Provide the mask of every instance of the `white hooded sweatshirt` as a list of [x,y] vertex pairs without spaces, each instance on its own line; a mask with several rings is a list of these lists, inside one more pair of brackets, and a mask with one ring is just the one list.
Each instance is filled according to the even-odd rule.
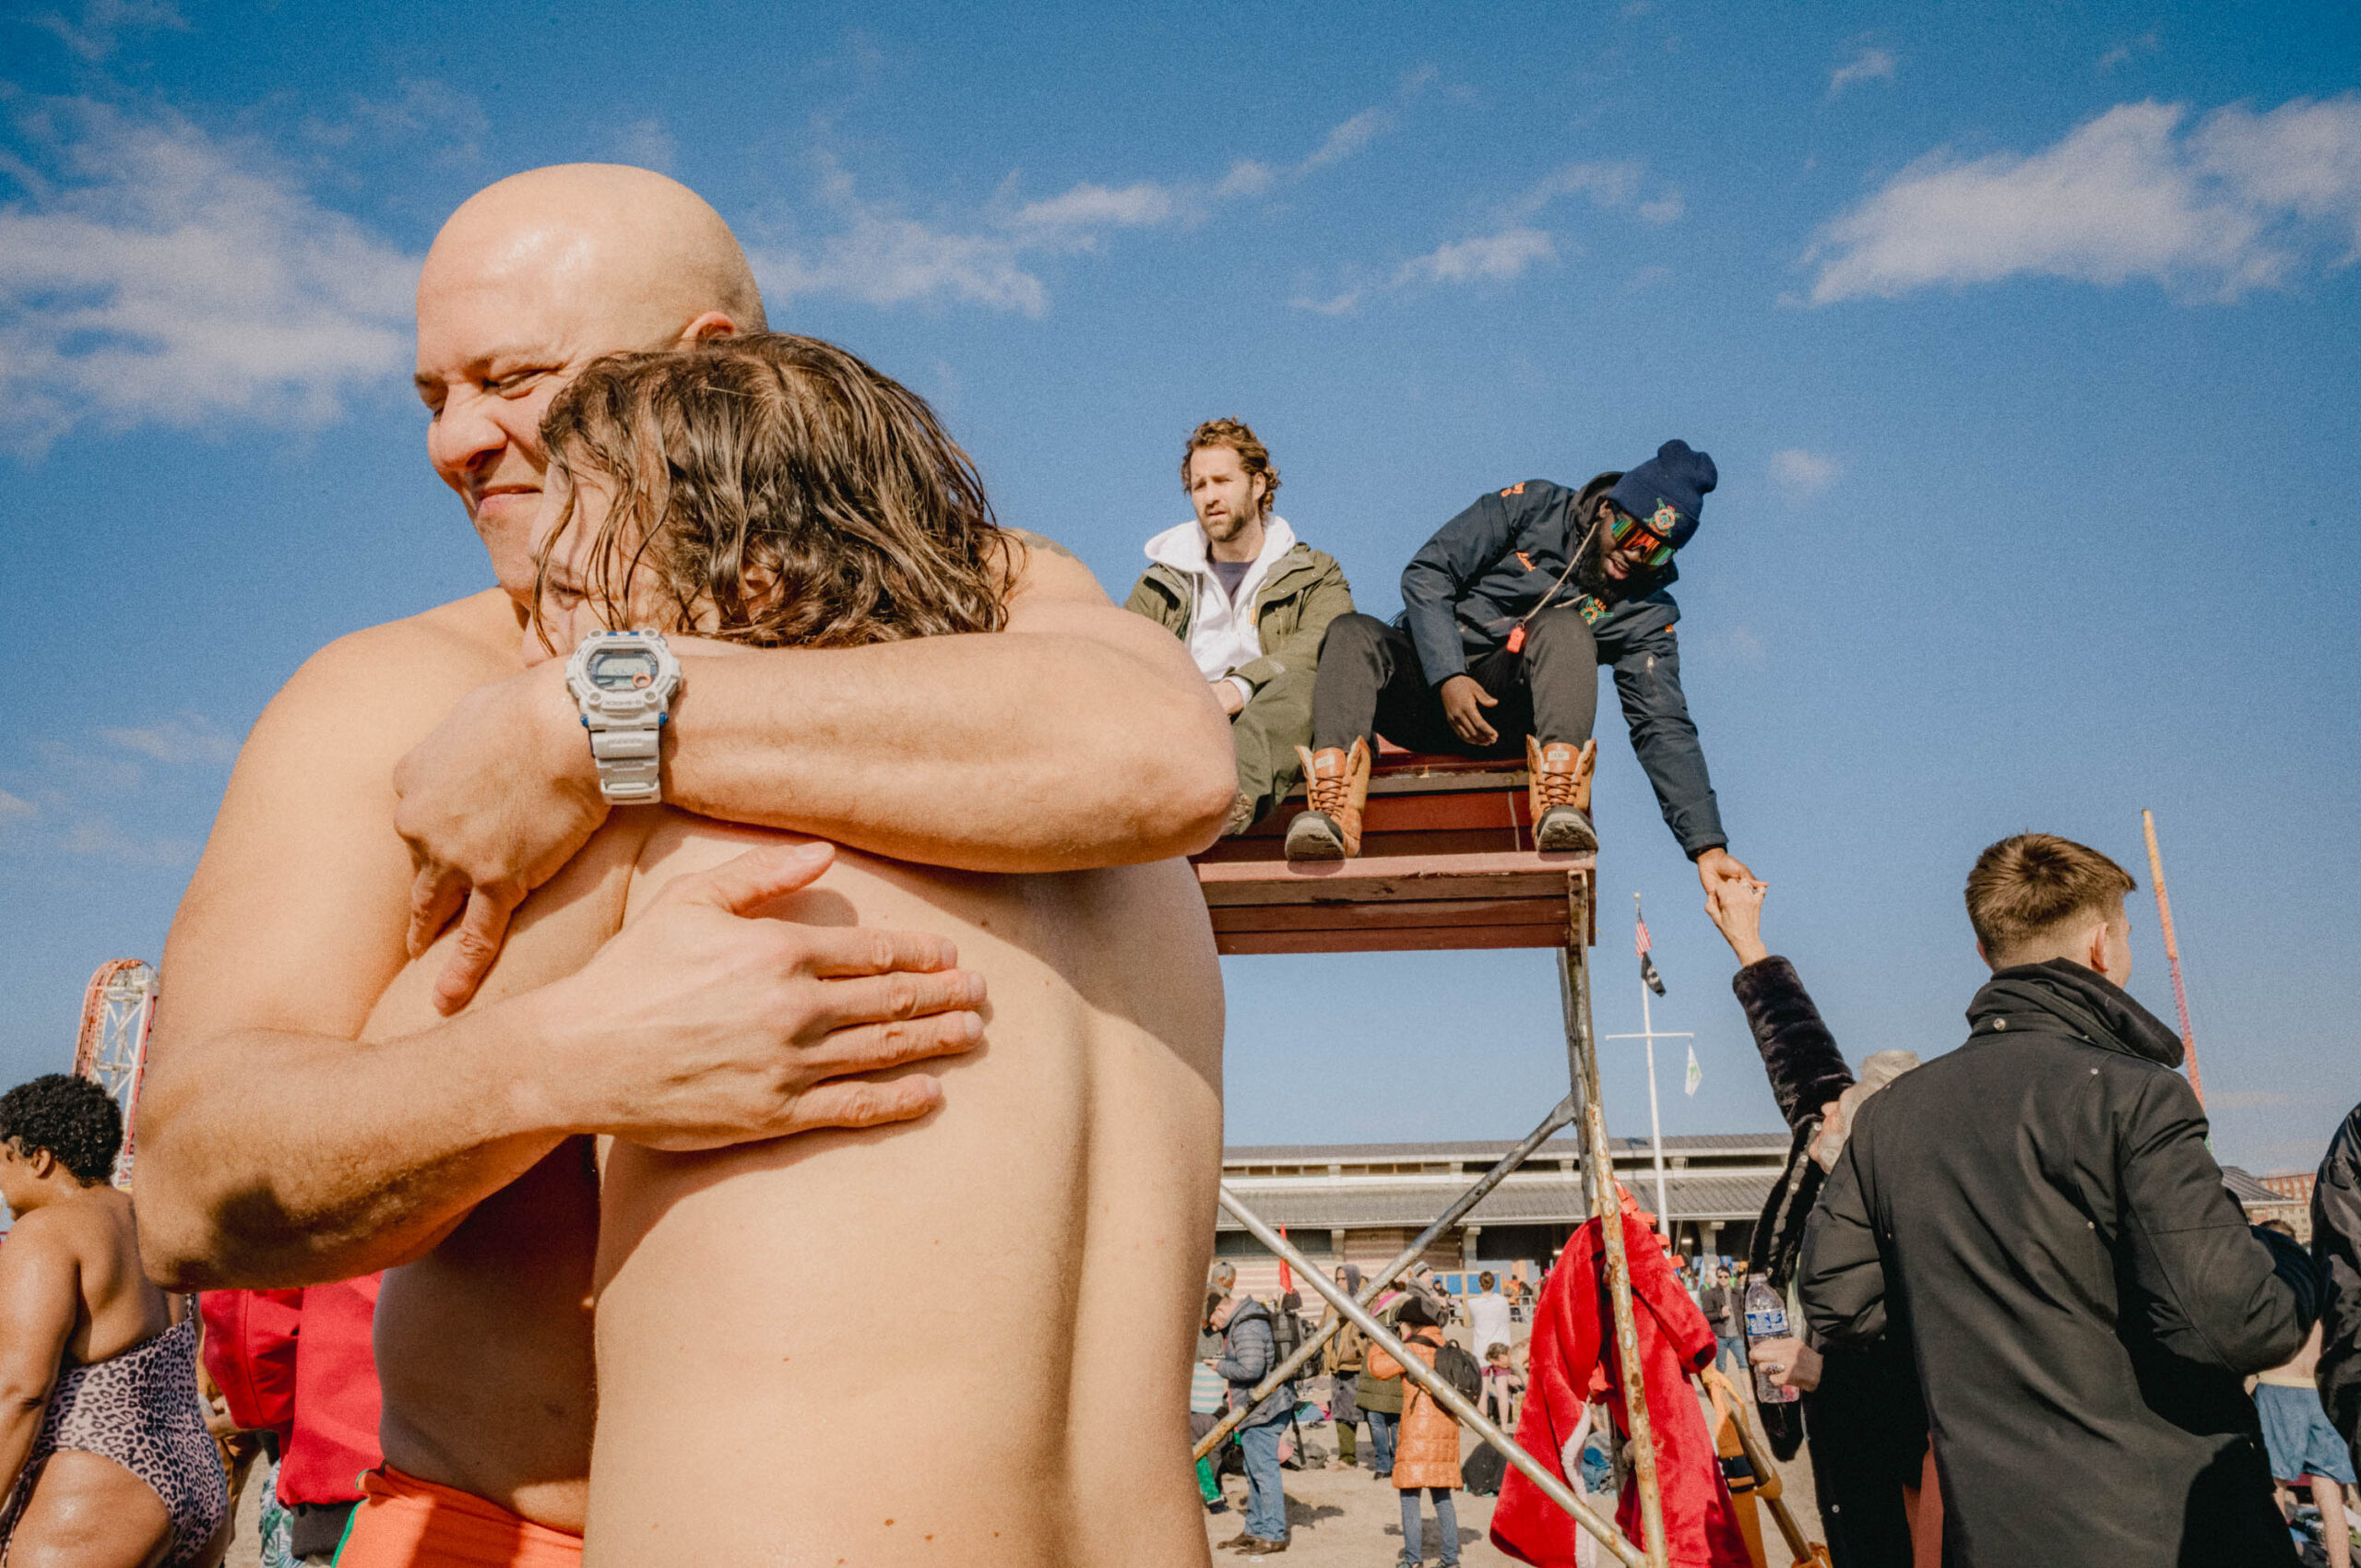
[[1240,582],[1234,600],[1225,595],[1212,570],[1204,529],[1193,519],[1153,537],[1144,548],[1149,560],[1180,572],[1191,584],[1194,594],[1186,642],[1192,659],[1208,683],[1228,676],[1244,698],[1253,697],[1252,685],[1230,673],[1264,656],[1254,612],[1257,598],[1274,564],[1297,543],[1287,521],[1275,515],[1265,518],[1264,546]]

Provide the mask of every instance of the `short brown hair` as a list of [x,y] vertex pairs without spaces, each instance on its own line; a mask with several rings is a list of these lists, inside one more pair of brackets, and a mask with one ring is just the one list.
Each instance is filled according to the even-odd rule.
[[[553,400],[541,427],[552,467],[576,482],[590,476],[612,482],[616,495],[594,539],[585,589],[617,630],[630,624],[625,608],[635,576],[645,569],[688,629],[708,610],[720,623],[711,636],[756,646],[842,647],[1003,628],[1014,540],[998,527],[974,466],[918,396],[845,350],[813,339],[781,333],[717,338],[666,350],[610,355],[593,362]],[[540,547],[540,576],[575,512],[573,502]]]
[[1241,469],[1251,479],[1258,474],[1265,480],[1265,492],[1262,505],[1266,512],[1274,503],[1281,480],[1268,450],[1245,422],[1228,417],[1205,421],[1195,429],[1186,445],[1180,469],[1185,492],[1191,484],[1190,462],[1198,449],[1218,446],[1231,448],[1238,456]]
[[2111,915],[2113,904],[2135,889],[2135,880],[2109,857],[2078,843],[2049,834],[2024,833],[1996,842],[1981,852],[1966,882],[1965,899],[1971,923],[1988,957],[1999,957],[2079,914]]

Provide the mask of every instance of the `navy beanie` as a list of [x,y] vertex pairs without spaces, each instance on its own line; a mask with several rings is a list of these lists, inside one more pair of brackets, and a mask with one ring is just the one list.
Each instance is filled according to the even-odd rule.
[[[1709,456],[1675,438],[1660,446],[1655,457],[1627,471],[1608,493],[1610,503],[1665,535],[1675,548],[1684,545],[1698,529],[1703,497],[1717,486],[1717,469]],[[1668,529],[1659,515],[1668,506],[1672,514]]]

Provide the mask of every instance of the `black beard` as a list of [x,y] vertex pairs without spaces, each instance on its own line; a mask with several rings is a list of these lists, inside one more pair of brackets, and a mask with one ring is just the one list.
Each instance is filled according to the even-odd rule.
[[1579,553],[1571,580],[1577,588],[1607,606],[1646,597],[1654,589],[1661,575],[1658,567],[1641,567],[1631,569],[1628,576],[1619,580],[1607,573],[1604,563],[1609,548],[1606,526],[1603,521]]

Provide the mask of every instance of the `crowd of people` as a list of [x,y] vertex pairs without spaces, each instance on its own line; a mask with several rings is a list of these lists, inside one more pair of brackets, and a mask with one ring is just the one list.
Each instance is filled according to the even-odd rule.
[[[1156,536],[1126,606],[1054,541],[999,524],[975,467],[922,399],[841,347],[770,328],[747,256],[709,205],[650,171],[570,164],[501,180],[451,215],[421,268],[416,371],[430,462],[485,544],[491,588],[321,648],[281,690],[249,736],[168,942],[139,1119],[138,1210],[110,1182],[124,1128],[94,1085],[53,1075],[0,1098],[0,1192],[18,1219],[0,1260],[0,1554],[12,1567],[203,1568],[220,1555],[236,1467],[270,1459],[271,1551],[354,1568],[771,1562],[1201,1564],[1219,1474],[1178,1463],[1183,1431],[1237,1413],[1246,1555],[1284,1552],[1299,1388],[1258,1389],[1306,1335],[1299,1301],[1261,1301],[1204,1274],[1221,1150],[1222,983],[1201,892],[1181,858],[1264,821],[1300,782],[1288,860],[1352,858],[1380,743],[1524,763],[1539,849],[1588,850],[1599,673],[1611,671],[1637,760],[1741,966],[1735,985],[1793,1142],[1740,1275],[1682,1277],[1633,1204],[1578,1229],[1530,1302],[1488,1288],[1455,1304],[1418,1272],[1380,1300],[1393,1339],[1337,1332],[1322,1350],[1340,1464],[1360,1448],[1400,1495],[1403,1561],[1459,1555],[1453,1491],[1492,1478],[1430,1380],[1452,1386],[1639,1535],[1625,1377],[1645,1386],[1672,1562],[1735,1564],[1745,1550],[1718,1446],[1690,1379],[1746,1350],[1774,1443],[1808,1444],[1838,1568],[1902,1562],[1937,1534],[1952,1564],[2291,1562],[2285,1497],[2329,1512],[2361,1413],[2361,1111],[2323,1164],[2311,1251],[2247,1225],[2221,1182],[2174,1036],[2128,995],[2130,876],[2094,849],[2035,833],[1994,844],[1967,879],[1968,923],[1991,971],[1957,1051],[1845,1062],[1793,967],[1761,944],[1762,883],[1731,852],[1681,683],[1672,587],[1718,472],[1683,440],[1575,485],[1532,479],[1485,491],[1414,552],[1393,623],[1357,612],[1343,568],[1275,514],[1278,466],[1243,421],[1205,421],[1180,454],[1191,519]],[[1521,1471],[1509,1474],[1491,1536],[1525,1562],[1576,1562],[1580,1535]],[[1609,1223],[1625,1233],[1643,1365],[1620,1367],[1596,1286]],[[1803,1332],[1743,1345],[1741,1288],[1781,1297]],[[890,1336],[855,1331],[878,1295],[904,1304]]]

